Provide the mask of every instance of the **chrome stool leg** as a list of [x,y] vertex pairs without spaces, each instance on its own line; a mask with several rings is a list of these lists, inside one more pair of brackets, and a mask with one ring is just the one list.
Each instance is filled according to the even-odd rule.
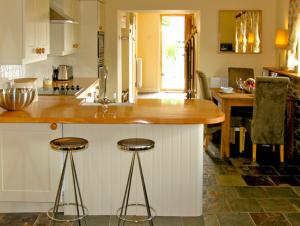
[[137,157],[138,161],[139,169],[142,183],[144,195],[147,211],[148,217],[150,220],[149,222],[150,226],[153,226],[153,221],[152,219],[150,207],[147,193],[144,179],[141,163],[139,155],[139,153],[137,153]]
[[[123,212],[125,201],[126,199],[125,212],[124,216],[126,216],[127,212],[127,210],[129,198],[131,186],[132,177],[133,173],[135,158],[136,153],[134,152],[132,159],[130,168],[128,178],[124,195],[121,208],[120,217],[122,217],[123,217]],[[118,221],[118,226],[120,225],[121,219],[122,218],[119,218]]]
[[[81,220],[84,219],[85,223],[85,225],[87,225],[85,217],[87,216],[87,208],[84,206],[78,180],[72,151],[66,151],[66,155],[65,158],[62,172],[56,197],[54,205],[54,207],[50,209],[47,213],[48,218],[51,219],[51,226],[53,222],[71,222],[78,221],[79,226],[81,226]],[[66,167],[68,160],[69,157],[70,159],[72,176],[74,193],[75,201],[75,203],[60,203],[64,177],[65,175]],[[64,206],[74,206],[76,207],[77,217],[72,219],[61,219],[57,218],[58,212],[59,207],[63,207]],[[81,207],[82,214],[80,214],[79,207]],[[49,213],[51,212],[52,214]]]
[[[149,205],[149,201],[147,193],[146,188],[142,167],[138,151],[134,151],[133,154],[132,158],[128,177],[125,191],[122,203],[122,206],[118,209],[117,213],[118,219],[118,226],[120,226],[121,221],[123,221],[123,225],[127,222],[132,222],[136,223],[149,221],[149,226],[153,226],[153,217],[155,217],[151,214],[151,210],[153,211],[154,215],[156,214],[154,209]],[[129,203],[129,199],[131,187],[132,178],[134,167],[135,161],[136,157],[138,161],[138,168],[140,172],[141,181],[142,181],[143,192],[145,200],[146,205],[142,204],[127,204]],[[142,220],[133,220],[126,218],[127,216],[127,210],[129,206],[141,206],[146,208],[147,212],[147,218],[146,218]]]
[[57,193],[53,209],[53,214],[54,218],[56,218],[58,211],[58,209],[60,201],[62,188],[65,172],[66,167],[69,153],[68,151],[67,153],[64,161],[63,168],[61,175],[59,184]]
[[[73,159],[73,154],[71,153],[70,157],[71,161],[71,165],[73,178],[74,190],[76,193],[75,182],[78,190],[78,193],[81,205],[81,209],[84,216],[85,215],[86,215],[83,202],[82,199],[82,197],[79,185],[77,174],[75,166],[74,157]],[[76,200],[77,208],[78,218],[79,216],[79,210],[78,208],[80,205],[78,205],[77,197],[77,193],[75,199]],[[86,220],[86,218],[83,218],[85,223],[85,225],[87,225]],[[79,226],[81,225],[79,220]]]

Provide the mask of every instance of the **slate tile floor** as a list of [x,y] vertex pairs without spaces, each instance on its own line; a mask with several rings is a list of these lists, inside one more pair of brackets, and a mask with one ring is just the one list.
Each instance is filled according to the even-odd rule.
[[[258,163],[252,163],[249,151],[242,154],[232,152],[233,158],[225,160],[220,159],[218,155],[219,151],[217,145],[210,145],[208,153],[204,153],[204,172],[203,213],[203,217],[157,217],[154,221],[154,226],[263,226],[300,226],[300,165],[292,164],[287,164],[281,165],[273,159],[279,159],[279,153],[266,152],[265,157],[258,153]],[[0,225],[11,226],[44,226],[49,225],[49,221],[44,213],[28,213],[24,214],[0,214]],[[117,220],[115,216],[89,216],[87,220],[87,226],[117,226]],[[125,226],[143,226],[149,224],[125,224]],[[72,226],[68,223],[54,225],[62,226]],[[236,149],[233,145],[232,150]],[[79,224],[75,223],[74,226]]]

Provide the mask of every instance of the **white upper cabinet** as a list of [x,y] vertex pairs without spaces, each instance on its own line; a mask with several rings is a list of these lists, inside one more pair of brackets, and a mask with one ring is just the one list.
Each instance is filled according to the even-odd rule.
[[51,36],[51,47],[50,54],[54,56],[63,56],[71,54],[76,53],[80,46],[79,41],[78,32],[77,34],[79,24],[72,24],[68,23],[62,24],[57,24],[53,23],[55,24],[51,24],[50,30]]
[[0,21],[0,64],[26,64],[46,60],[49,52],[49,0],[21,0],[17,1],[0,1],[0,14],[2,19]]
[[50,44],[51,48],[49,53],[54,56],[62,56],[71,54],[76,53],[80,46],[79,39],[79,33],[80,5],[79,0],[51,0],[51,7],[61,13],[75,20],[77,23],[52,22],[50,26]]
[[97,13],[98,15],[98,27],[99,31],[104,31],[104,17],[105,19],[104,14],[104,2],[103,0],[99,0],[97,1],[98,7]]

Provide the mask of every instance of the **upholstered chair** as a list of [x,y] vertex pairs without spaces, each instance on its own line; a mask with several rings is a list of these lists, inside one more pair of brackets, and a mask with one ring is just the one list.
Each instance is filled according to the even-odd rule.
[[250,135],[253,144],[252,153],[252,158],[254,163],[256,160],[256,156],[257,144],[280,145],[280,162],[284,162],[284,137],[285,123],[286,111],[287,89],[289,79],[285,77],[256,77],[256,87],[253,111],[253,115],[252,119],[246,120],[246,128]]
[[[233,128],[240,128],[239,131],[239,136],[240,144],[239,148],[240,152],[244,152],[245,131],[244,123],[245,117],[251,117],[252,113],[252,107],[232,107],[231,112],[232,117],[231,124],[232,130],[231,135],[233,142],[235,139],[234,137],[235,133],[235,129]],[[254,70],[251,68],[229,67],[228,68],[228,86],[235,88],[233,89],[238,89],[237,83],[237,79],[241,78],[244,82],[247,78],[254,78]]]
[[[202,98],[206,100],[210,100],[211,102],[211,93],[210,93],[207,79],[206,75],[202,72],[200,71],[196,71],[200,87]],[[212,138],[212,134],[213,134],[221,129],[221,126],[218,124],[214,125],[207,125],[205,128],[205,129],[204,147],[207,152],[209,142],[210,142]]]
[[248,78],[254,78],[254,70],[251,68],[244,68],[232,67],[228,67],[228,86],[235,88],[238,88],[236,81],[239,77],[240,78],[244,81]]
[[[201,92],[203,99],[207,100],[211,100],[211,93],[210,93],[208,84],[207,77],[204,73],[200,71],[196,71],[197,76],[199,81]],[[205,150],[207,150],[208,144],[210,141],[213,133],[214,133],[221,129],[220,125],[209,125],[206,127],[205,138]],[[243,120],[243,118],[241,117],[233,117],[235,118],[231,118],[232,127],[236,126],[236,124],[241,125]],[[240,136],[240,144],[243,144],[244,140],[244,136]],[[245,131],[245,128],[241,126],[238,126],[242,132]],[[234,140],[232,137],[234,135],[231,135],[231,140],[233,141]],[[240,145],[240,149],[242,147],[244,147],[244,145]]]

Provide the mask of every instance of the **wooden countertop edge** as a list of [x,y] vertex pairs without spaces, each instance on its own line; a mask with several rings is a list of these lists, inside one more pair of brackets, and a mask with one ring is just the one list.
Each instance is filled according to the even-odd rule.
[[198,118],[196,119],[192,118],[187,120],[188,119],[159,119],[161,120],[153,119],[130,119],[132,120],[124,119],[124,120],[119,118],[118,120],[110,119],[101,120],[97,119],[93,120],[89,118],[88,121],[84,118],[70,118],[66,119],[48,118],[29,118],[9,117],[9,119],[5,118],[0,118],[0,123],[51,123],[74,124],[128,124],[163,124],[176,125],[174,124],[182,125],[205,124],[217,124],[223,122],[225,118],[225,115],[224,115],[217,118],[203,119],[203,120]]
[[277,73],[283,75],[293,78],[300,79],[300,75],[297,72],[284,70],[272,67],[263,67],[264,70],[266,70]]
[[184,102],[180,101],[150,100],[139,100],[133,105],[129,106],[111,106],[107,112],[100,107],[94,106],[84,106],[80,105],[80,100],[74,98],[52,97],[42,97],[37,101],[23,111],[10,112],[8,111],[0,111],[0,123],[39,123],[92,124],[175,124],[181,125],[188,124],[215,124],[223,122],[225,119],[225,115],[215,104],[210,101],[204,100],[185,100]]

